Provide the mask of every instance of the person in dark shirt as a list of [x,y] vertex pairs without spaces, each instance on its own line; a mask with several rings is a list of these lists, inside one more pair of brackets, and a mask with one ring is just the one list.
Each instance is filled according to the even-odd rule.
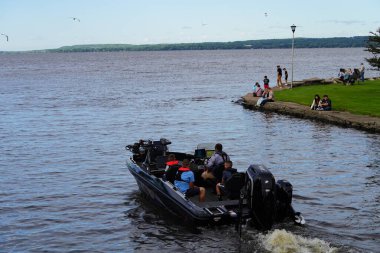
[[283,69],[285,76],[285,84],[287,87],[288,83],[288,73],[286,69],[287,68],[283,68]]
[[216,191],[218,198],[218,200],[222,200],[222,195],[224,195],[228,194],[228,190],[224,187],[226,181],[230,179],[231,178],[233,174],[237,173],[237,170],[233,168],[232,167],[233,164],[232,161],[225,161],[223,175],[221,183],[218,183],[216,186]]
[[332,109],[332,103],[328,96],[329,95],[324,95],[319,107],[318,106],[317,110],[324,111],[331,111]]
[[264,85],[264,89],[268,89],[269,88],[269,84],[270,80],[266,77],[268,76],[264,76],[264,80],[263,81]]

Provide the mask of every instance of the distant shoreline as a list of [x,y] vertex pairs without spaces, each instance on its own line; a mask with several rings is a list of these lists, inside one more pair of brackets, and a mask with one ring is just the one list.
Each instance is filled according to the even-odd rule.
[[[65,46],[58,48],[52,49],[21,51],[3,51],[0,53],[14,53],[25,52],[34,53],[57,52],[61,53],[70,52],[107,52],[130,51],[172,51],[195,50],[227,50],[242,49],[246,50],[253,49],[284,49],[292,47],[292,39],[266,39],[264,40],[251,40],[227,42],[212,42],[190,43],[157,44],[134,45],[130,44],[95,44],[81,45]],[[295,48],[358,48],[365,47],[369,36],[356,36],[352,37],[317,38],[295,38]]]

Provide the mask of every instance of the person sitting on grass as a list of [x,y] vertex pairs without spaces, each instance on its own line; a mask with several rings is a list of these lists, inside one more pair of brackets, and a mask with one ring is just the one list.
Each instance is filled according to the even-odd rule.
[[341,68],[339,73],[338,76],[339,80],[344,81],[345,71],[346,70]]
[[201,187],[198,187],[194,185],[195,179],[194,173],[190,170],[190,163],[188,159],[184,159],[182,163],[182,167],[179,168],[176,175],[174,183],[175,187],[176,187],[187,197],[191,197],[197,195],[199,195],[199,202],[204,202],[205,200],[205,188]]
[[321,100],[319,95],[317,93],[314,98],[310,108],[312,109],[310,110],[317,110],[317,109],[320,104]]
[[320,104],[320,106],[318,106],[317,110],[324,111],[331,111],[332,109],[332,103],[328,96],[329,95],[324,95],[322,100]]
[[227,195],[228,194],[228,190],[225,187],[225,182],[231,178],[233,174],[237,173],[237,170],[233,168],[232,167],[233,164],[232,161],[226,161],[224,164],[224,169],[223,174],[222,181],[216,185],[216,191],[218,198],[219,201],[221,201],[223,195]]

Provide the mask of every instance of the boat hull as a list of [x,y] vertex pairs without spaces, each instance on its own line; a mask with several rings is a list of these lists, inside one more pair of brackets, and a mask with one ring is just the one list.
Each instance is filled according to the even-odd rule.
[[185,221],[188,225],[203,225],[221,223],[228,223],[234,220],[228,215],[216,215],[211,214],[204,208],[198,206],[182,194],[178,192],[173,185],[147,173],[145,170],[131,160],[127,161],[127,166],[130,172],[135,178],[140,190],[145,196],[163,209]]

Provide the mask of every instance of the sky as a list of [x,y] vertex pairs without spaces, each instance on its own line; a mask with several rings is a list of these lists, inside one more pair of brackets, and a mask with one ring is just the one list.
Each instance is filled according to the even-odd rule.
[[[57,48],[63,46],[89,44],[147,44],[170,43],[212,42],[219,42],[264,39],[292,38],[290,26],[295,23],[296,27],[295,37],[318,38],[364,36],[380,27],[380,0],[374,0],[317,0],[313,1],[305,0],[266,0],[262,1],[250,0],[98,0],[0,0],[0,33],[8,35],[9,42],[4,35],[0,36],[0,51],[20,51]],[[74,20],[73,16],[81,21]]]

